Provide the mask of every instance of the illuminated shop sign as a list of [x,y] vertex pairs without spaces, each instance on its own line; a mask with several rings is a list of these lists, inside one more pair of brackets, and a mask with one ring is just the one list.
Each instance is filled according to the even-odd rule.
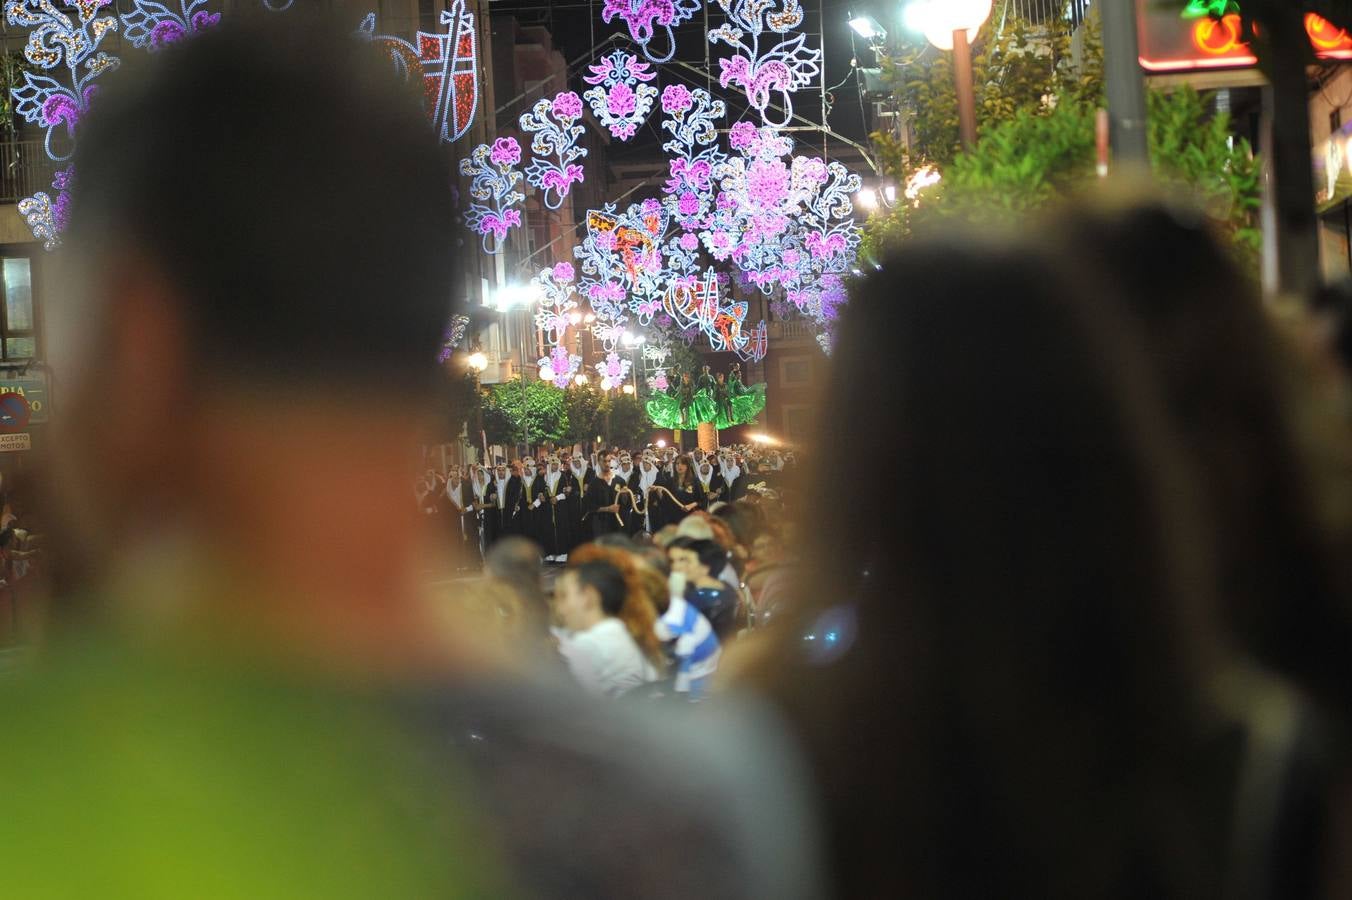
[[[1140,36],[1140,63],[1145,70],[1158,73],[1247,67],[1255,65],[1257,60],[1247,38],[1245,19],[1237,0],[1192,0],[1180,14],[1176,8],[1161,8],[1152,0],[1138,0],[1137,6]],[[1303,21],[1316,56],[1327,59],[1352,59],[1352,38],[1346,30],[1313,13],[1308,13]]]

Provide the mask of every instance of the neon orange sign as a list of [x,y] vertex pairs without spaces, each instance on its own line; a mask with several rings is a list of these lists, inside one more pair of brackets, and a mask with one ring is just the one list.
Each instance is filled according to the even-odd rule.
[[1327,20],[1314,13],[1310,13],[1305,16],[1305,27],[1312,44],[1319,52],[1352,51],[1352,40],[1345,29],[1338,28]]
[[1242,38],[1243,24],[1239,14],[1229,14],[1218,20],[1207,17],[1197,20],[1194,25],[1192,38],[1194,46],[1201,52],[1213,56],[1229,54],[1240,48],[1248,47]]
[[[1252,67],[1258,62],[1245,37],[1247,23],[1233,2],[1214,8],[1228,10],[1223,16],[1195,15],[1191,18],[1181,18],[1176,9],[1148,0],[1137,0],[1140,41],[1140,64],[1150,72],[1175,72],[1207,69]],[[1317,56],[1324,59],[1352,60],[1352,33],[1313,13],[1304,16],[1305,29]]]

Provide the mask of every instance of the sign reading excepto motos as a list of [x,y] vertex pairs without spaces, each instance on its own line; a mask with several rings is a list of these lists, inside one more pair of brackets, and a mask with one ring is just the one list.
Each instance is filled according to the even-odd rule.
[[0,452],[27,451],[32,449],[30,433],[12,433],[10,434],[0,434]]
[[15,380],[0,380],[0,397],[9,394],[17,394],[27,402],[30,410],[30,422],[36,424],[47,423],[50,413],[46,380],[41,378],[24,378]]

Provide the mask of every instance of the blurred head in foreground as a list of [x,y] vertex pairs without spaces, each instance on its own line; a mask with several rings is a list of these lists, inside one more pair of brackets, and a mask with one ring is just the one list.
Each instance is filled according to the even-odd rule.
[[250,26],[229,22],[108,76],[78,135],[69,230],[61,261],[70,281],[53,315],[53,359],[68,398],[61,455],[64,510],[85,562],[102,578],[111,559],[167,535],[206,546],[220,561],[285,594],[342,597],[373,589],[398,594],[409,558],[412,511],[386,501],[406,494],[406,449],[414,444],[417,407],[431,387],[439,335],[450,309],[452,216],[449,168],[415,100],[368,45],[299,10]]
[[[1352,693],[1352,609],[1316,507],[1307,458],[1308,444],[1299,437],[1295,423],[1311,387],[1301,382],[1292,347],[1286,345],[1258,296],[1196,217],[1160,203],[1082,207],[1063,213],[1049,237],[1063,247],[1074,246],[1074,262],[1089,295],[1099,302],[1117,301],[1142,336],[1160,380],[1169,427],[1178,435],[1197,485],[1217,559],[1217,598],[1226,623],[1245,649],[1338,709],[1347,710]],[[1104,280],[1117,288],[1109,293],[1093,291]]]
[[[1109,313],[1078,302],[1053,265],[1031,250],[959,235],[907,245],[858,287],[843,317],[828,390],[838,401],[823,407],[804,527],[814,578],[774,689],[805,737],[831,820],[834,872],[846,896],[865,896],[882,883],[913,896],[1084,897],[1193,896],[1196,831],[1191,800],[1179,789],[1178,747],[1189,743],[1199,696],[1197,626],[1190,620],[1206,581],[1194,575],[1195,532],[1171,501],[1179,495],[1177,456],[1160,424],[1145,362]],[[831,447],[861,459],[887,458],[868,486],[842,502]],[[887,384],[890,403],[881,411],[866,385]]]

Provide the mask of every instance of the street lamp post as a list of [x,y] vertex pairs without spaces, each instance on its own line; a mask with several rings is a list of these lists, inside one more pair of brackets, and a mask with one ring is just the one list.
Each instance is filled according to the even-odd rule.
[[508,285],[499,290],[496,299],[496,304],[500,310],[508,311],[519,306],[524,315],[524,323],[521,338],[521,347],[522,363],[519,378],[521,393],[521,415],[519,423],[525,442],[525,452],[529,454],[529,421],[527,413],[526,394],[527,336],[530,331],[530,307],[538,298],[538,288],[534,285]]
[[907,24],[923,33],[929,42],[938,49],[953,51],[955,87],[959,112],[960,135],[964,150],[970,150],[976,142],[976,120],[971,45],[981,26],[989,18],[992,8],[992,0],[914,0],[905,10]]

